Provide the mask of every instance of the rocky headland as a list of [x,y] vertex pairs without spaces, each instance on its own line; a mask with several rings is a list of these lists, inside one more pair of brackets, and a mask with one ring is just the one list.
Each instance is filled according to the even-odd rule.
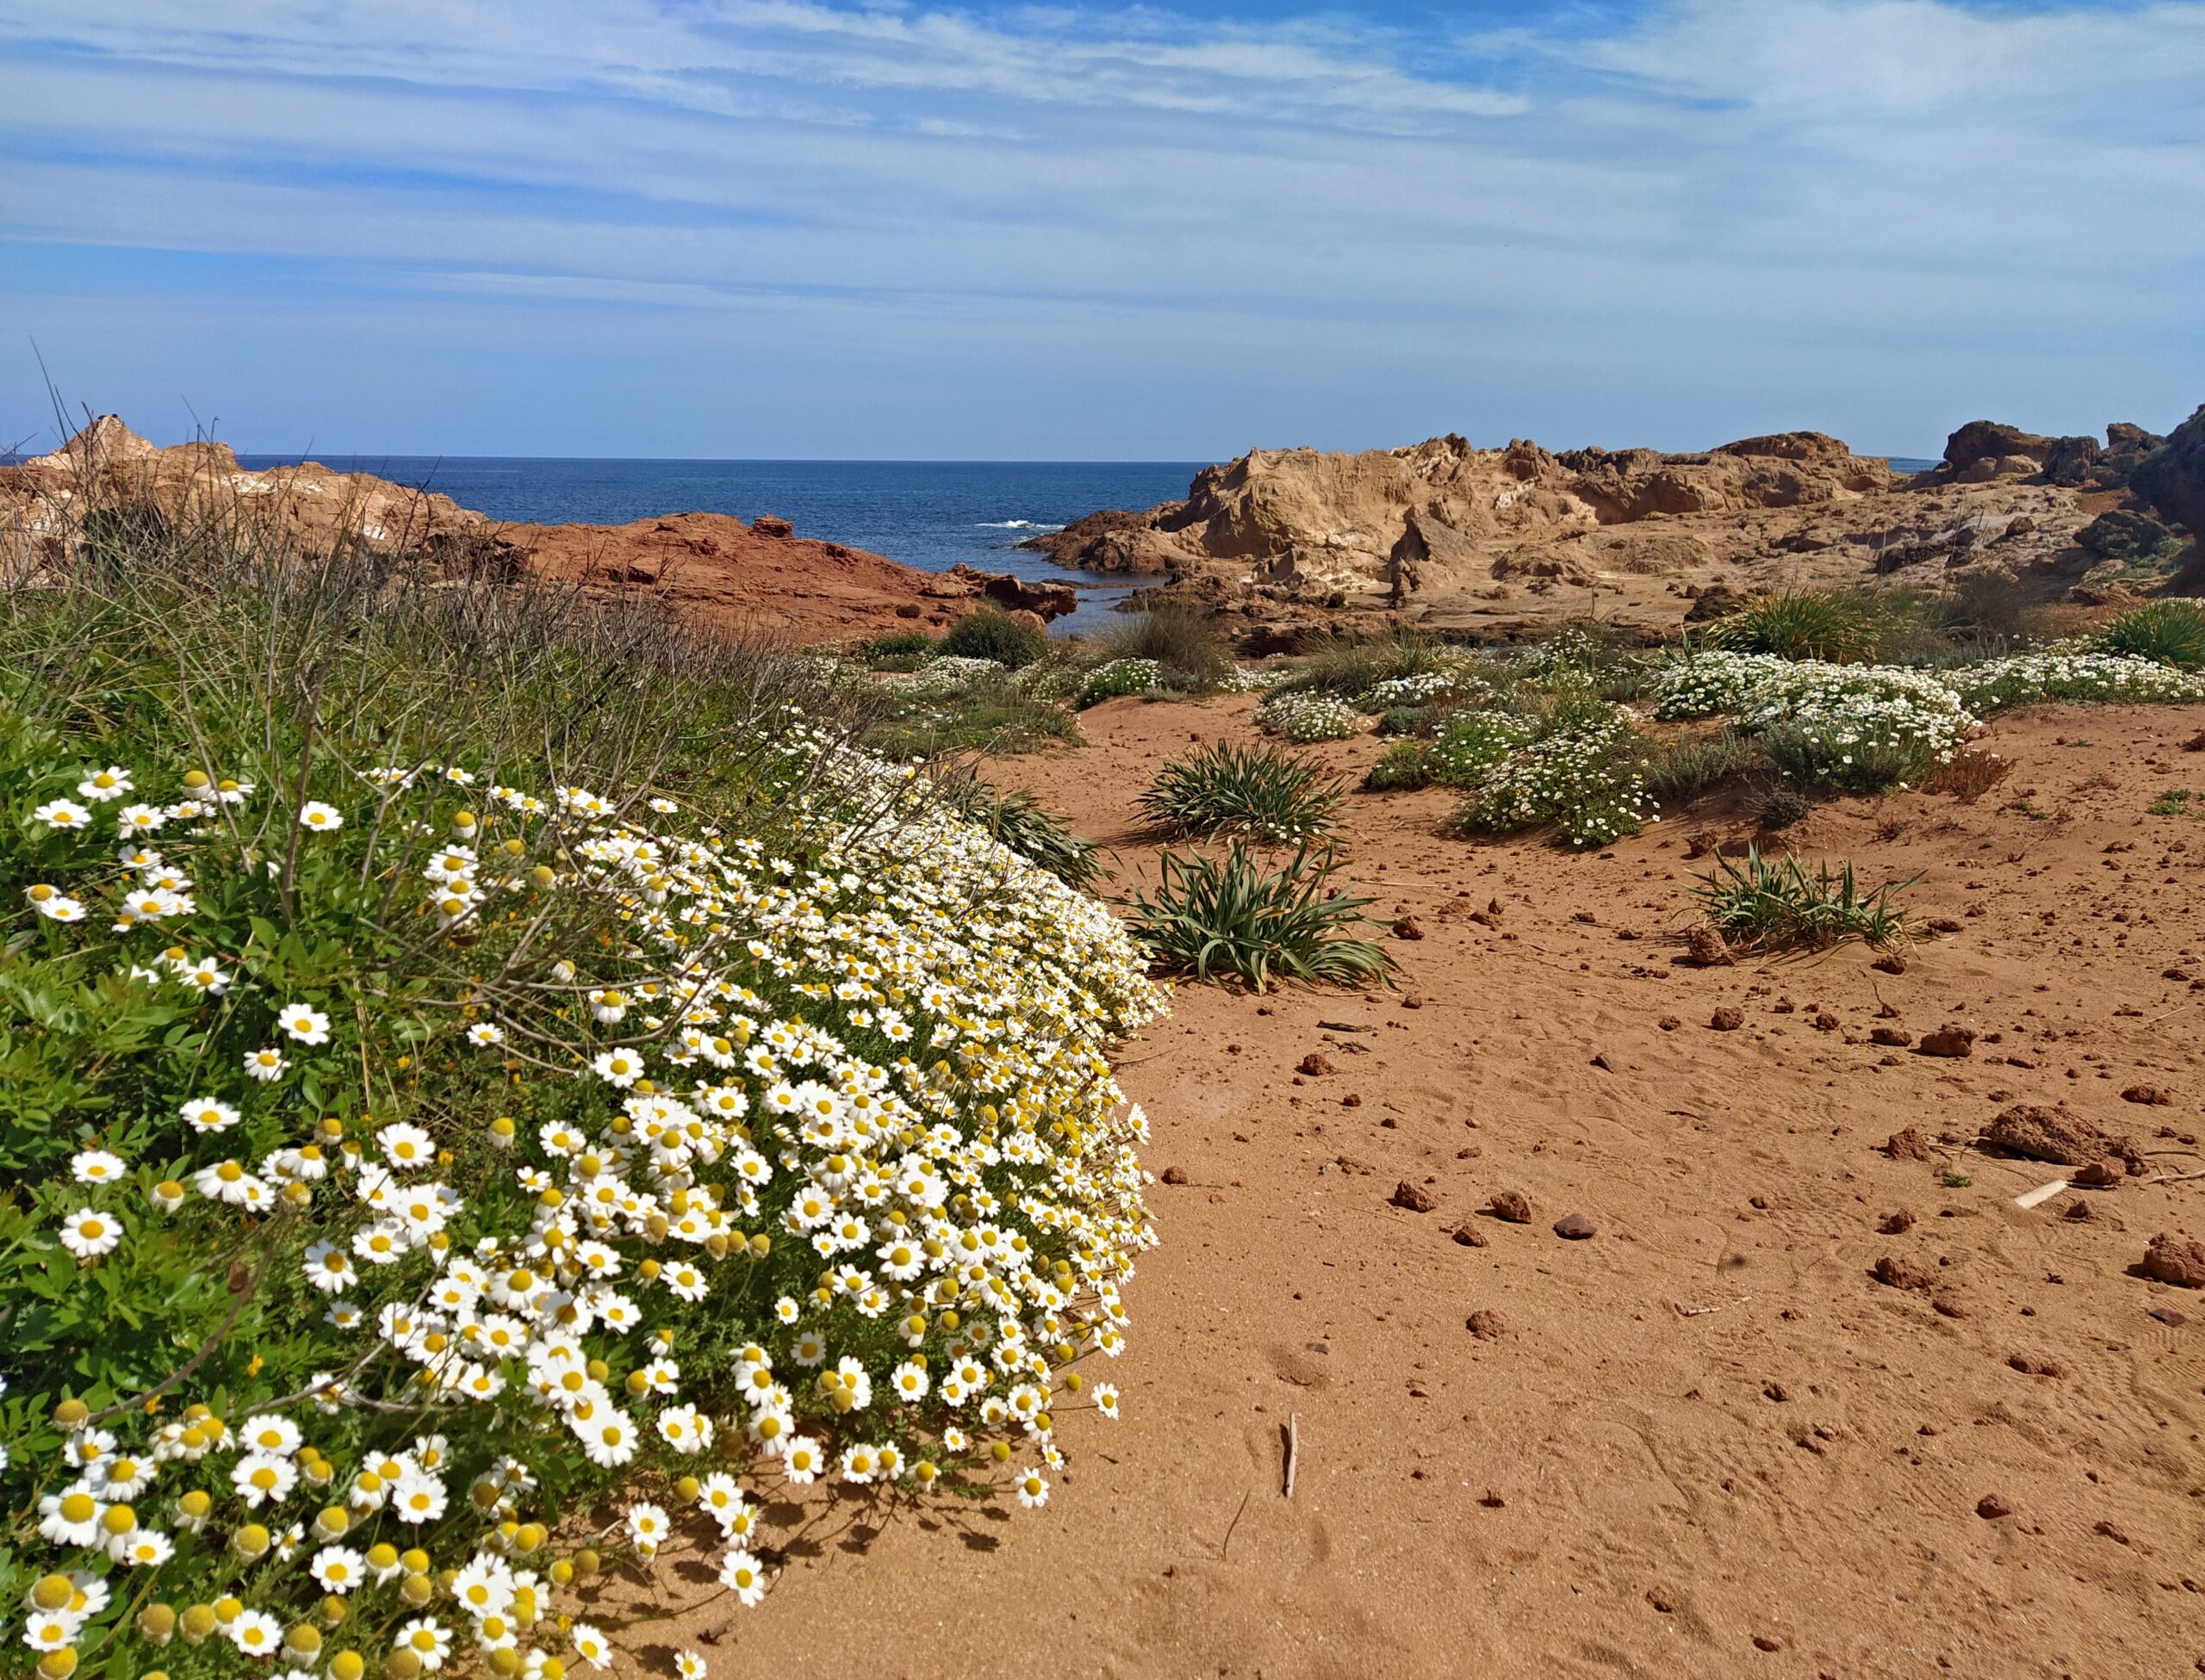
[[1137,598],[1185,600],[1243,618],[1251,646],[1289,646],[1314,626],[1403,622],[1439,633],[1506,638],[1587,614],[1659,636],[1770,588],[2003,580],[2026,598],[2098,601],[2177,583],[2184,546],[2205,522],[2205,409],[2165,439],[2121,423],[2097,437],[2040,436],[1991,421],[1972,422],[1954,432],[1934,471],[1905,475],[1823,433],[1798,431],[1743,439],[1698,455],[1591,449],[1554,453],[1526,440],[1481,449],[1453,434],[1400,449],[1349,453],[1258,449],[1198,474],[1185,499],[1146,510],[1101,511],[1027,542],[1062,565],[1158,580]]
[[181,533],[247,525],[309,555],[341,543],[512,578],[537,576],[597,593],[647,598],[689,620],[808,642],[845,641],[900,626],[938,630],[984,604],[1048,620],[1074,610],[1077,592],[960,566],[945,573],[919,570],[866,550],[798,536],[786,519],[691,511],[616,525],[502,524],[433,491],[312,463],[256,470],[242,468],[229,446],[208,441],[158,448],[110,414],[93,420],[57,451],[0,471],[0,566],[12,578],[34,580],[68,547],[96,536],[103,520],[151,518]]

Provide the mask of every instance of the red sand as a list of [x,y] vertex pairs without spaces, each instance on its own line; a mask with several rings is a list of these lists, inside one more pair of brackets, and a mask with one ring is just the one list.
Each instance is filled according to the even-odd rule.
[[[2001,720],[1986,741],[2019,767],[1979,804],[1917,793],[1826,809],[1789,838],[1806,856],[1853,857],[1873,880],[1923,873],[1909,908],[1957,924],[1885,974],[1864,947],[1724,969],[1672,964],[1694,913],[1684,821],[1593,856],[1441,838],[1444,795],[1353,796],[1349,878],[1419,925],[1396,994],[1179,992],[1174,1016],[1124,1051],[1123,1081],[1154,1119],[1152,1208],[1165,1242],[1133,1282],[1124,1423],[1072,1414],[1059,1432],[1073,1461],[1044,1512],[884,1508],[847,1499],[767,1534],[786,1565],[761,1608],[736,1611],[696,1556],[662,1558],[652,1588],[608,1587],[601,1604],[651,1672],[708,1632],[715,1677],[1636,1676],[2171,1676],[2205,1657],[2204,1297],[2129,1275],[2153,1232],[2205,1233],[2205,1181],[2063,1193],[2028,1212],[2011,1199],[2063,1171],[1963,1147],[2010,1103],[2055,1104],[2138,1141],[2158,1171],[2198,1168],[2205,946],[2194,920],[2205,823],[2143,814],[2156,792],[2201,774],[2195,711],[2055,710]],[[998,766],[1140,867],[1152,855],[1126,826],[1131,796],[1192,740],[1250,735],[1246,699],[1200,706],[1116,702],[1083,716],[1089,750]],[[1873,1044],[1878,1025],[1919,1034],[1952,1023],[1980,1034],[1965,1060]],[[1928,1135],[1931,1160],[1888,1159],[1880,1146],[1908,1125]],[[1282,1428],[1299,1416],[1298,1486],[1282,1497]],[[1502,1190],[1529,1197],[1528,1224],[1479,1213]],[[1930,1283],[1918,1293],[1871,1278],[1888,1255]],[[1357,771],[1378,750],[1368,739],[1316,750]],[[1598,1235],[1564,1242],[1550,1227],[1581,1210]],[[2139,1082],[2171,1090],[2171,1107],[2123,1101]],[[1403,1182],[1436,1201],[1425,1213],[1391,1205]],[[1297,1074],[1313,1051],[1337,1071]]]

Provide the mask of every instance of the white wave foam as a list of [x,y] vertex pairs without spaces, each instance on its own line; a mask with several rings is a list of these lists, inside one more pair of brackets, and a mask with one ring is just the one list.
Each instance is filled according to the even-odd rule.
[[1049,532],[1065,529],[1061,524],[1047,524],[1023,519],[1010,519],[998,522],[980,522],[980,528],[1028,530]]

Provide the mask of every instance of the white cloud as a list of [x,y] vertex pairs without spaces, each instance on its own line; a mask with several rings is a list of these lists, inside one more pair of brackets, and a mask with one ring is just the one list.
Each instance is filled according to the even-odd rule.
[[[1786,381],[1798,407],[1753,423],[1822,424],[1848,412],[1927,442],[1924,410],[1957,364],[2051,406],[2074,402],[2090,361],[2109,371],[2104,402],[2144,412],[2205,369],[2205,3],[1985,11],[1951,0],[1668,0],[1619,28],[1413,40],[1345,19],[1220,27],[1157,9],[1074,9],[982,16],[936,3],[863,10],[812,0],[338,1],[313,9],[236,0],[89,0],[37,12],[0,0],[0,236],[65,246],[185,251],[214,260],[311,263],[416,313],[582,312],[603,338],[672,354],[662,319],[713,318],[699,339],[730,347],[809,321],[822,381],[862,378],[854,350],[956,373],[989,366],[991,323],[1035,369],[1140,368],[1175,413],[1236,414],[1302,436],[1384,407],[1385,391],[1457,390],[1468,412],[1451,423],[1505,433],[1569,399],[1668,425],[1686,401],[1711,434],[1754,429],[1717,418],[1721,394]],[[9,317],[78,319],[47,294],[0,282]],[[2033,425],[2082,425],[2088,416],[2016,412]],[[118,276],[158,265],[116,255]]]

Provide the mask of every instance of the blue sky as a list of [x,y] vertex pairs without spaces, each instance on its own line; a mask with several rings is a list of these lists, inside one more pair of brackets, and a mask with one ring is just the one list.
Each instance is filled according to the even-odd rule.
[[1221,458],[1254,444],[1376,447],[1455,429],[1479,440],[1695,447],[1767,429],[1813,425],[1873,450],[1934,452],[1952,425],[1981,414],[2068,431],[2129,418],[2163,430],[2205,398],[2205,0],[2054,4],[1926,0],[1596,0],[1563,5],[1190,0],[1137,7],[899,0],[75,0],[0,1],[0,443],[51,438],[34,345],[65,395],[170,442],[205,424],[243,449],[794,457]]

